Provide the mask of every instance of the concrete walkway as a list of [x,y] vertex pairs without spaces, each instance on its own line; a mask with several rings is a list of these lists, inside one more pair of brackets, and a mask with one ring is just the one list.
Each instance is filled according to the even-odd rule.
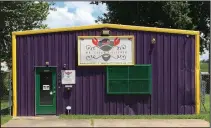
[[3,127],[202,127],[209,127],[209,123],[203,120],[195,119],[67,119],[58,119],[58,117],[47,116],[45,117],[18,117],[14,118],[2,126]]

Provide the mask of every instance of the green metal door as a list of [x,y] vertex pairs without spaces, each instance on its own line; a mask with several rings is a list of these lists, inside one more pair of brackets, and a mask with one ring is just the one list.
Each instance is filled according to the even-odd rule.
[[41,115],[56,114],[56,68],[50,67],[39,67],[37,68],[36,69],[36,115]]

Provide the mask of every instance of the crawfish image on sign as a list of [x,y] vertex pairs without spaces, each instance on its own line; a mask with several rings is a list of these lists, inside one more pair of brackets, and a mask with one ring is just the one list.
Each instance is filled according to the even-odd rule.
[[[115,41],[111,41],[110,39],[105,38],[99,41],[98,40],[97,38],[93,38],[92,41],[93,44],[100,49],[106,52],[110,51],[113,47],[118,45],[120,43],[120,39],[118,37],[113,40]],[[102,58],[104,61],[108,61],[110,59],[111,55],[107,53],[105,53],[102,55]]]

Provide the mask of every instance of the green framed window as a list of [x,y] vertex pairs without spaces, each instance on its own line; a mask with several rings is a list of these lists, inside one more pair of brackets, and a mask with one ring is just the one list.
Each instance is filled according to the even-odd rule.
[[151,64],[147,64],[145,65],[126,66],[111,66],[107,67],[107,94],[151,94],[152,86],[152,75]]

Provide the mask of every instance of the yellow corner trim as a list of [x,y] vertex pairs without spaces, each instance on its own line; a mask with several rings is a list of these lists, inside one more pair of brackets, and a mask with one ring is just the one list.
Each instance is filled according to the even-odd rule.
[[196,114],[200,114],[200,36],[199,32],[196,36],[195,34],[195,100],[196,106],[195,111],[196,109]]
[[152,27],[134,26],[127,25],[111,24],[94,24],[96,25],[82,26],[73,27],[65,28],[61,28],[49,29],[31,30],[23,31],[13,32],[13,34],[18,35],[27,35],[36,34],[51,33],[58,32],[71,31],[75,31],[91,29],[109,28],[117,29],[128,30],[141,31],[145,31],[163,33],[181,34],[194,35],[195,35],[199,32],[198,31],[186,30],[177,29],[161,28]]
[[16,59],[16,35],[14,34],[12,34],[12,79],[13,83],[12,81],[13,86],[12,84],[13,88],[13,115],[14,117],[17,116],[17,87],[16,89],[17,85],[17,71],[16,67],[17,69],[16,64],[17,64]]

